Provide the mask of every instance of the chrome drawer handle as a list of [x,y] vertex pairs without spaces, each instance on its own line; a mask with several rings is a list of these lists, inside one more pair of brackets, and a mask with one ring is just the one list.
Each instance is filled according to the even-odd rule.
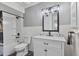
[[47,52],[49,50],[45,49],[44,51]]
[[48,45],[49,44],[44,42],[44,45]]

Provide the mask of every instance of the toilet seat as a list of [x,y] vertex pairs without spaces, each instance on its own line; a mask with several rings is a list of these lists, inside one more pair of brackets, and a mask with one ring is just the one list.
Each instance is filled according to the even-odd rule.
[[15,48],[17,52],[20,51],[24,50],[25,48],[28,44],[24,43],[20,43],[22,44],[17,45]]

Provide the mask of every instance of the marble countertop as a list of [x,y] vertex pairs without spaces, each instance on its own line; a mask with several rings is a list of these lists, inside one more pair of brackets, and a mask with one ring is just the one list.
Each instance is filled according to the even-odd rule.
[[60,36],[48,36],[42,35],[38,35],[36,36],[31,37],[33,38],[44,39],[48,39],[53,40],[66,42],[65,38]]

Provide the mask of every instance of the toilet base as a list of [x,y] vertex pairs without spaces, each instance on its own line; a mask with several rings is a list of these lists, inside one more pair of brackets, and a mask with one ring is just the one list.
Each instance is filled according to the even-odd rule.
[[27,52],[25,51],[26,52],[21,51],[23,52],[17,52],[16,56],[26,56],[24,55],[28,54],[28,50]]
[[20,44],[15,47],[16,55],[17,56],[26,56],[24,55],[28,54],[28,44],[22,43]]
[[24,53],[22,52],[18,53],[17,52],[16,56],[24,56],[29,53],[27,52]]
[[24,55],[28,54],[28,50],[27,49],[23,49],[25,50],[19,51],[15,54],[17,55],[15,56],[26,56]]

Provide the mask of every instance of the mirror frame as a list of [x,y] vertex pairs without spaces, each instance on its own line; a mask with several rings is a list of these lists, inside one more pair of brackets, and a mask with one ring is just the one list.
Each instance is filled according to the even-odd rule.
[[42,17],[42,28],[43,32],[59,32],[59,11],[57,9],[56,13],[57,11],[57,30],[45,30],[44,27],[44,14]]

